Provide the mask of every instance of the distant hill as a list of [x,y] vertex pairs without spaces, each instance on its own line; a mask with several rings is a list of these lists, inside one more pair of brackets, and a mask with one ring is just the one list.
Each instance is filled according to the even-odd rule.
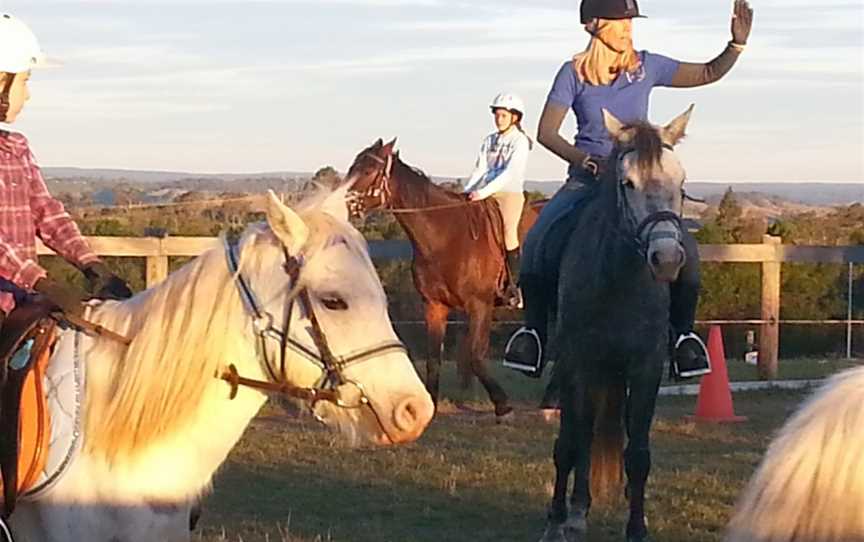
[[311,173],[297,172],[280,172],[205,174],[185,172],[155,171],[126,170],[122,169],[99,169],[67,167],[43,167],[42,171],[46,178],[57,179],[88,179],[102,181],[109,181],[143,183],[170,183],[187,179],[219,179],[228,181],[252,178],[282,178],[287,179],[305,177],[311,177]]
[[[686,183],[686,190],[690,195],[708,200],[706,202],[716,204],[730,185],[740,201],[752,201],[760,205],[768,203],[775,205],[782,203],[800,204],[806,206],[819,206],[850,205],[857,202],[864,204],[864,183],[784,183],[780,182],[758,183],[691,182]],[[529,190],[537,190],[547,194],[553,194],[562,183],[528,181],[527,186]]]
[[[194,190],[216,191],[245,189],[245,186],[231,185],[237,181],[249,182],[248,192],[256,192],[272,185],[273,181],[280,180],[286,185],[301,184],[293,181],[308,180],[313,174],[309,172],[286,171],[251,173],[202,174],[187,172],[76,168],[72,167],[47,167],[42,170],[54,187],[63,185],[70,190],[75,185],[94,184],[102,188],[117,183],[126,183],[140,185],[153,185],[152,188],[140,186],[143,190],[163,188]],[[757,182],[735,183],[689,181],[686,186],[689,194],[706,200],[710,204],[716,204],[730,185],[741,201],[749,201],[760,207],[776,207],[777,212],[787,205],[792,211],[796,204],[816,207],[864,203],[864,183],[841,183]],[[551,195],[561,186],[561,182],[529,181],[526,188]],[[438,183],[446,179],[433,177]]]

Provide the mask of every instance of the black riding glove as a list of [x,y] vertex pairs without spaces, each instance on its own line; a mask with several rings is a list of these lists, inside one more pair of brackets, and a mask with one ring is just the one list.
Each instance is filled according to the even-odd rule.
[[596,156],[587,155],[581,164],[582,169],[588,174],[595,179],[601,179],[605,173],[607,168],[607,160]]
[[106,299],[129,299],[133,294],[127,283],[110,271],[104,263],[100,262],[95,262],[85,266],[82,271],[88,282],[88,288],[93,295],[97,298]]
[[41,294],[50,302],[63,312],[71,316],[82,316],[83,312],[83,307],[84,295],[72,287],[60,283],[48,278],[43,278],[38,281],[34,287],[35,291]]

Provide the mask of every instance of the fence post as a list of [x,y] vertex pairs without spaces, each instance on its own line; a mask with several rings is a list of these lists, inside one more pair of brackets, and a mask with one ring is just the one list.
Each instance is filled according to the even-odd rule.
[[146,288],[151,288],[167,278],[169,266],[168,257],[165,252],[164,243],[164,239],[159,239],[158,247],[158,254],[147,256],[146,261]]
[[763,235],[763,243],[769,245],[774,248],[769,259],[762,262],[762,287],[761,318],[764,322],[761,327],[759,356],[758,357],[758,372],[761,380],[773,380],[777,378],[778,370],[779,346],[779,331],[781,284],[781,265],[779,253],[781,238],[768,235]]

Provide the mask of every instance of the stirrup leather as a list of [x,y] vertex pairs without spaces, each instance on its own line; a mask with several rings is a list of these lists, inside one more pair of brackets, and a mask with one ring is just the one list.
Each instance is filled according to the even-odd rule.
[[[536,330],[523,326],[512,335],[505,346],[505,351],[503,365],[508,368],[531,373],[537,373],[540,369],[543,352],[543,348],[540,339],[539,335]],[[515,360],[508,359],[507,353],[510,351],[514,341],[522,335],[528,335],[532,337],[537,346],[538,354],[537,359],[533,365],[528,365]]]
[[680,378],[690,378],[710,374],[712,370],[710,357],[706,346],[699,335],[693,332],[680,335],[675,343],[674,348],[676,354],[680,345],[687,340],[694,340],[699,346],[707,363],[706,367],[687,370],[682,370],[678,365],[675,353],[673,353],[673,363],[675,371]]

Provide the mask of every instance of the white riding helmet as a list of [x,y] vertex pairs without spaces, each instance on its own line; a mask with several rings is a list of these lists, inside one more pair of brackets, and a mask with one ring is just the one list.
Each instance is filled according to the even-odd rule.
[[35,35],[29,27],[19,19],[9,14],[0,14],[0,72],[15,73],[21,73],[45,65],[45,57]]
[[501,93],[496,96],[490,106],[493,109],[504,109],[513,112],[518,112],[519,114],[524,116],[525,108],[523,100],[517,95],[509,93]]

